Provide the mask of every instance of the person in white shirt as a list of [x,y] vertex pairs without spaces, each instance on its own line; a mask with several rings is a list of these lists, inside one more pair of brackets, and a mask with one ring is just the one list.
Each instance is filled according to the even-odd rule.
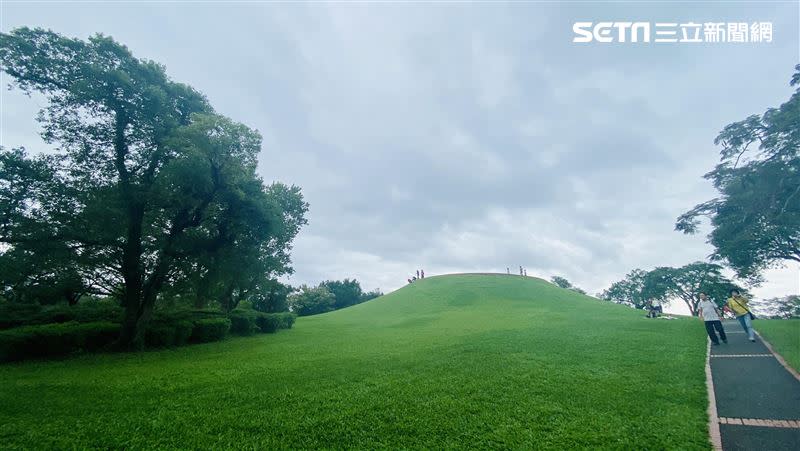
[[698,306],[700,316],[703,320],[709,337],[714,345],[719,345],[719,341],[715,332],[715,328],[723,342],[727,344],[727,338],[722,324],[720,319],[718,306],[708,298],[705,293],[700,293],[700,302]]

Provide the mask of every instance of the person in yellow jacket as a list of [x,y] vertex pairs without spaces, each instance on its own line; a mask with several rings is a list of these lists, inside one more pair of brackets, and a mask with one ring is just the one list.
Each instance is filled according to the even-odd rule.
[[727,301],[726,308],[734,314],[742,326],[744,330],[748,335],[749,341],[754,342],[755,340],[754,335],[754,331],[752,327],[752,315],[749,308],[747,299],[740,295],[739,290],[734,289],[729,292],[731,296]]

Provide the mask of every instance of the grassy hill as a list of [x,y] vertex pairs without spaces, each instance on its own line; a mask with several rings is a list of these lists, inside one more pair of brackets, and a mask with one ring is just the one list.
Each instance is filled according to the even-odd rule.
[[705,332],[696,319],[647,320],[641,311],[602,302],[554,286],[539,279],[500,275],[460,275],[427,278],[370,302],[323,315],[301,318],[291,331],[168,350],[126,355],[89,355],[64,361],[32,362],[0,366],[0,441],[5,448],[130,447],[272,448],[277,447],[439,448],[464,447],[667,449],[708,449],[704,380]]

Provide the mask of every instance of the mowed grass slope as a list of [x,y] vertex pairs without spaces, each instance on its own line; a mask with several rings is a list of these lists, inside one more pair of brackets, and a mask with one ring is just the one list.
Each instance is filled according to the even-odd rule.
[[787,320],[758,320],[753,322],[754,328],[774,347],[775,351],[782,355],[789,365],[791,365],[795,370],[800,371],[800,319],[791,319]]
[[171,350],[125,355],[90,355],[64,361],[24,363],[0,366],[0,442],[3,448],[132,447],[227,448],[332,448],[486,448],[490,447],[644,449],[708,449],[704,368],[706,337],[697,319],[647,320],[640,311],[594,300],[537,279],[500,275],[460,275],[428,278],[370,302],[336,312],[299,319],[293,330]]

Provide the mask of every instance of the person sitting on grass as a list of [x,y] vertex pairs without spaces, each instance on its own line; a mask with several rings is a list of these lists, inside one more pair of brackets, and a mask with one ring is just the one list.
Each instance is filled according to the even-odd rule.
[[720,317],[717,305],[714,302],[710,301],[705,293],[700,293],[700,303],[698,304],[700,317],[703,321],[708,335],[711,340],[713,345],[719,345],[719,340],[715,331],[717,331],[722,342],[727,344],[727,338]]
[[646,317],[649,318],[657,318],[663,311],[661,306],[656,304],[651,300],[652,301],[648,301],[647,305],[648,313]]
[[726,308],[734,314],[744,330],[748,335],[748,337],[751,342],[755,342],[754,333],[751,320],[755,318],[749,308],[747,299],[743,297],[737,288],[730,291],[731,296],[727,301]]

